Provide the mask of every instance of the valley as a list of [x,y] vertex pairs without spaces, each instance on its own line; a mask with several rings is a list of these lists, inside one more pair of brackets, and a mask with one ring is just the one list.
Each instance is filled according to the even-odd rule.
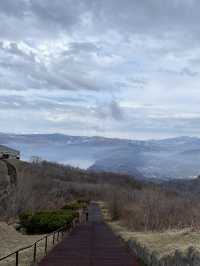
[[41,159],[60,163],[94,171],[104,171],[128,174],[136,177],[140,179],[159,179],[163,180],[180,179],[192,179],[198,176],[200,172],[200,138],[192,137],[182,137],[169,139],[140,141],[139,140],[111,139],[100,137],[86,137],[70,136],[59,134],[44,134],[24,135],[6,134],[0,133],[0,143],[21,151],[22,160],[30,161],[33,156],[37,156]]

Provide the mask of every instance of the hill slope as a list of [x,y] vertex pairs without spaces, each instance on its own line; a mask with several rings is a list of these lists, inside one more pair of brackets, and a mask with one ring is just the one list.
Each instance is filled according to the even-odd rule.
[[[67,200],[71,200],[75,198],[81,198],[92,199],[99,198],[103,194],[105,198],[108,192],[109,194],[114,187],[117,191],[120,187],[127,188],[125,187],[140,189],[142,183],[133,179],[133,178],[126,175],[107,173],[95,173],[88,171],[44,161],[36,163],[29,163],[17,160],[9,160],[5,161],[0,161],[0,217],[11,217],[15,216],[21,212],[28,210],[59,208],[65,204]],[[12,166],[15,170],[14,174],[15,182],[13,182],[13,172],[8,169]]]

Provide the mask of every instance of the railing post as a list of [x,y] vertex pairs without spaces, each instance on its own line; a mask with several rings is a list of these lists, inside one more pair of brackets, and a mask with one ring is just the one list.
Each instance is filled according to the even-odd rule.
[[47,250],[48,240],[48,236],[46,236],[45,239],[45,254],[47,254]]
[[82,215],[79,214],[79,217],[78,217],[74,219],[69,223],[65,223],[67,224],[65,226],[42,238],[33,244],[29,246],[14,252],[5,257],[1,258],[0,257],[0,261],[2,261],[6,259],[11,256],[14,256],[15,254],[15,266],[19,266],[19,253],[25,249],[34,248],[33,253],[33,263],[36,263],[37,259],[37,244],[39,241],[43,241],[45,238],[45,255],[47,255],[48,249],[48,237],[51,237],[53,234],[53,238],[52,241],[54,246],[57,239],[57,243],[60,239],[58,238],[63,238],[65,233],[68,232],[70,233],[77,225],[82,223]]
[[65,226],[50,234],[43,237],[39,240],[31,245],[18,250],[2,258],[0,256],[0,261],[2,261],[6,259],[11,256],[14,256],[15,254],[15,266],[19,266],[20,265],[19,262],[20,258],[19,257],[20,252],[27,249],[33,248],[33,263],[36,263],[37,261],[37,243],[38,243],[45,240],[45,248],[44,246],[45,255],[47,255],[48,249],[48,237],[52,236],[53,234],[53,245],[55,245],[55,243],[56,239],[58,243],[59,239],[59,238],[63,238],[65,233],[70,233],[73,229],[78,223],[79,222],[78,219],[73,219],[70,223],[66,223],[66,225]]
[[55,243],[55,231],[53,234],[53,247]]
[[20,265],[19,264],[19,251],[17,251],[16,254],[16,266]]
[[33,260],[34,264],[36,262],[37,250],[37,243],[34,244],[34,249]]

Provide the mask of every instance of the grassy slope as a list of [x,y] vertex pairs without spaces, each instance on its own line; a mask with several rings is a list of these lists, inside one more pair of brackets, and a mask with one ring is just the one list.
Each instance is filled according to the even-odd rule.
[[9,253],[11,253],[18,249],[27,245],[31,244],[38,239],[42,237],[40,236],[35,235],[33,236],[28,235],[24,235],[16,231],[12,225],[9,225],[3,222],[0,222],[0,237],[1,241],[0,250],[0,257],[2,257],[8,254]]
[[184,253],[188,250],[188,248],[192,246],[194,248],[199,251],[200,251],[200,233],[194,232],[189,231],[191,230],[170,231],[166,231],[161,233],[141,232],[131,232],[129,231],[118,223],[110,222],[109,224],[112,229],[121,237],[126,241],[130,239],[132,239],[138,243],[142,246],[146,246],[151,252],[156,251],[156,252],[160,258],[161,257],[174,254],[176,250],[178,250]]
[[[42,235],[24,235],[16,231],[12,225],[8,225],[4,222],[0,222],[0,237],[1,241],[0,250],[0,258],[12,253],[21,248],[31,245],[36,241],[42,238],[44,236]],[[20,266],[24,266],[31,265],[32,260],[33,256],[33,247],[22,252],[20,252],[19,258]],[[41,261],[39,260],[44,257],[45,239],[37,244],[37,261]],[[15,255],[1,262],[0,261],[0,265],[5,266],[13,266],[15,262]],[[52,236],[48,238],[48,249],[47,247],[48,253],[52,248],[53,238]]]
[[188,249],[191,247],[200,252],[200,232],[194,232],[188,229],[177,231],[179,230],[160,232],[132,232],[118,222],[112,222],[107,208],[103,202],[99,202],[99,206],[101,207],[104,218],[113,231],[121,238],[126,242],[127,242],[131,239],[138,243],[139,245],[148,249],[150,253],[156,252],[157,256],[160,258],[164,257],[174,255],[175,251],[178,250],[184,254],[187,254]]

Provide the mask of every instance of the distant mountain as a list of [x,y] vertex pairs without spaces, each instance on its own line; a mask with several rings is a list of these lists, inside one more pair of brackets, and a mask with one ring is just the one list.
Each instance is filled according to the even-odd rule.
[[200,138],[192,137],[182,137],[169,139],[142,141],[134,140],[112,139],[100,137],[88,137],[70,136],[59,134],[44,134],[22,135],[8,134],[0,133],[0,144],[8,146],[21,151],[22,158],[29,161],[32,156],[38,156],[45,160],[56,161],[64,164],[68,164],[82,168],[98,171],[108,171],[126,173],[142,178],[172,179],[181,178],[192,178],[200,174]]

